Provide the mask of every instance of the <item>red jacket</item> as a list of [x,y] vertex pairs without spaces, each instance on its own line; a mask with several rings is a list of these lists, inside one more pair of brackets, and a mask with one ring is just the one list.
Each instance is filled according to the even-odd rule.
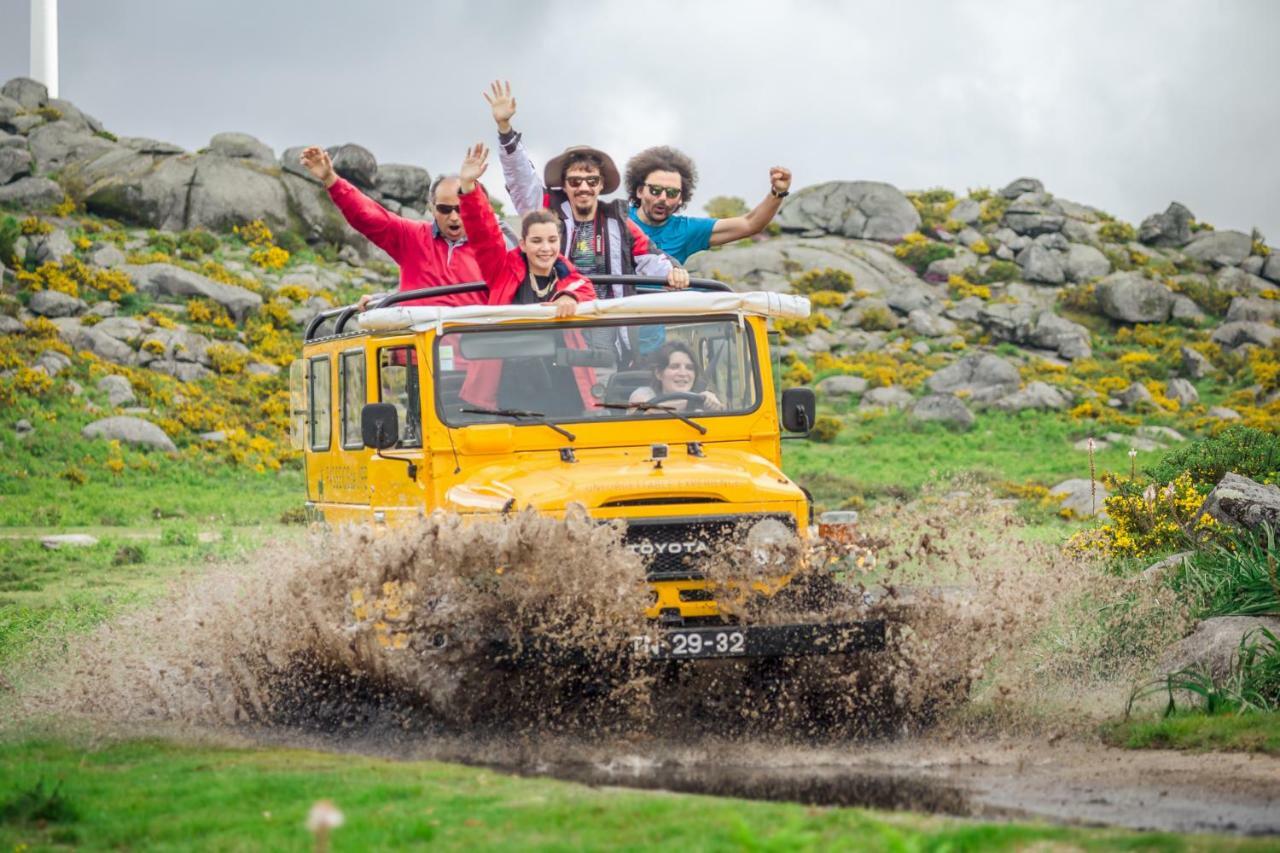
[[[528,266],[523,252],[519,249],[508,250],[483,188],[478,183],[474,191],[460,195],[460,212],[468,238],[489,289],[489,305],[510,305],[517,290],[528,274]],[[460,397],[478,407],[494,408],[501,380],[501,360],[471,361]],[[556,264],[563,264],[570,272],[556,281],[556,293],[566,292],[580,302],[597,298],[591,281],[583,276],[561,255]],[[595,382],[594,370],[584,367],[573,367],[573,372],[586,411],[594,406],[591,389]],[[574,349],[587,349],[586,340],[579,329],[565,330],[565,345]]]
[[[470,240],[452,246],[435,230],[434,221],[416,221],[395,215],[361,192],[345,179],[340,178],[327,190],[330,197],[350,225],[393,258],[400,268],[400,290],[406,290],[484,280]],[[487,293],[479,291],[449,295],[402,303],[409,305],[419,304],[464,305],[486,304]]]

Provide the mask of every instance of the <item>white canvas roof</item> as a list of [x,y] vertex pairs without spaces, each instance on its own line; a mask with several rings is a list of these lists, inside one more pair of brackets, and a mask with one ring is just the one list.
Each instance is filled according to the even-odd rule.
[[[804,319],[811,313],[808,297],[771,292],[742,292],[668,291],[658,293],[584,302],[578,306],[576,318],[613,318],[667,316],[692,316],[712,314],[739,313],[786,319]],[[553,319],[555,310],[551,303],[497,306],[395,306],[367,311],[354,319],[363,331],[386,331],[410,329],[417,331],[450,324],[482,324],[524,319]]]

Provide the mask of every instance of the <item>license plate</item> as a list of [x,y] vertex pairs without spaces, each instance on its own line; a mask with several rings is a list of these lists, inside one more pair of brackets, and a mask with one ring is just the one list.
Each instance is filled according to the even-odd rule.
[[665,632],[659,637],[639,636],[632,639],[635,650],[642,655],[665,658],[734,657],[748,654],[746,633],[741,630],[717,628],[674,630]]

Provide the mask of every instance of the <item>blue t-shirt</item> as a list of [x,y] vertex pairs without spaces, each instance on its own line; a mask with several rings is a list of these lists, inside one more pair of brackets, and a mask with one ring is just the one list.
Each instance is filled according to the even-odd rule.
[[670,216],[666,222],[660,226],[654,226],[641,221],[638,208],[631,208],[631,218],[659,249],[680,263],[684,263],[690,255],[709,248],[711,235],[717,220],[712,218],[676,215]]

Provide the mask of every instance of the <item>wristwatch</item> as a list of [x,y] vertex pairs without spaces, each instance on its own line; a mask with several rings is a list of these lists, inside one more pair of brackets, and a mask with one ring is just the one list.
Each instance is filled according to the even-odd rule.
[[780,192],[771,186],[770,192],[772,196],[779,199],[783,199],[789,195],[789,190],[785,190]]

